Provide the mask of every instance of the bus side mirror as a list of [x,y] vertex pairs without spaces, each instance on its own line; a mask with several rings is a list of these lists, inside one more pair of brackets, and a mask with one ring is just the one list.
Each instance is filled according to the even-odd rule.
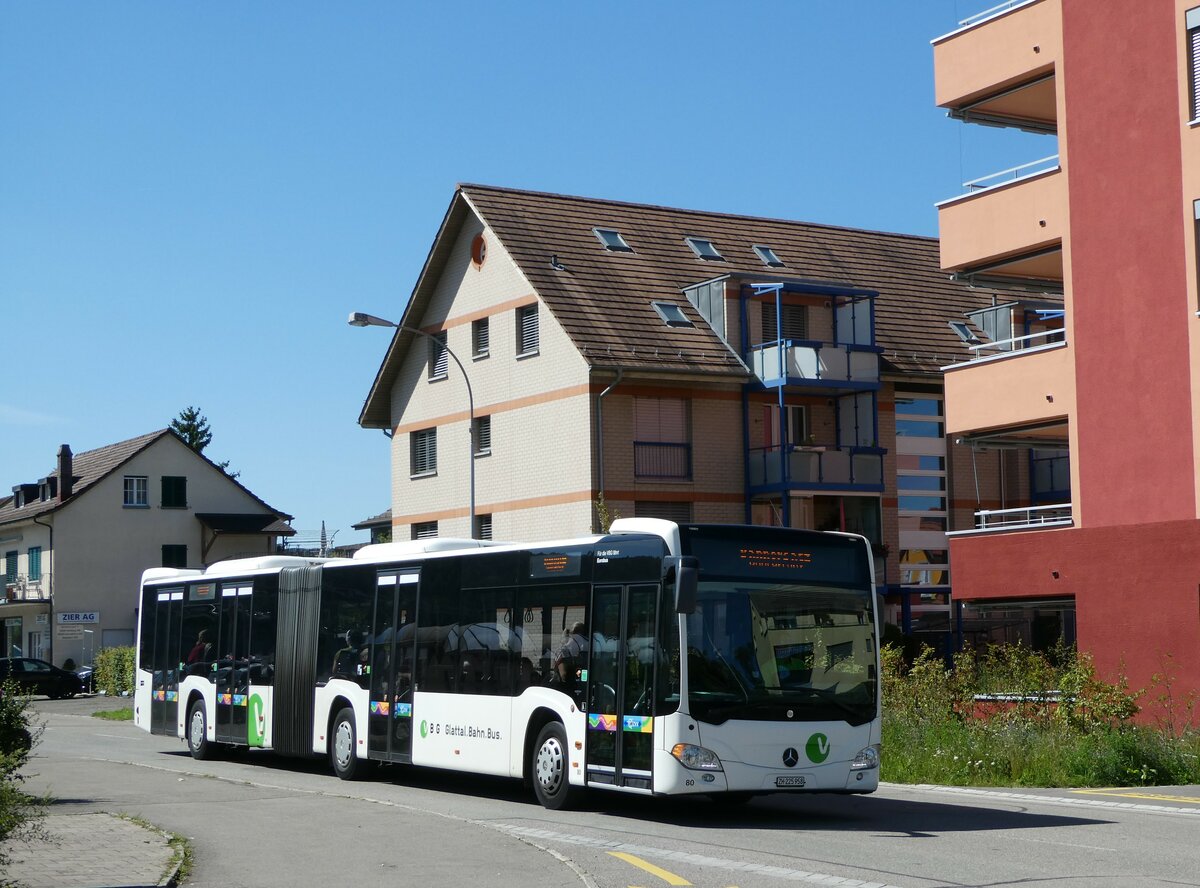
[[689,556],[683,556],[676,559],[675,572],[675,608],[677,613],[684,614],[690,614],[696,610],[699,563],[697,558]]

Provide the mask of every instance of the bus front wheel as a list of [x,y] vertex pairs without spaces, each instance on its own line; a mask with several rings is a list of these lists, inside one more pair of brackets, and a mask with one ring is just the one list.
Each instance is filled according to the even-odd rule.
[[551,721],[543,727],[534,746],[530,769],[536,797],[541,804],[548,809],[559,810],[567,807],[574,795],[569,779],[568,745],[564,728],[558,721]]
[[330,755],[331,765],[337,777],[344,780],[355,780],[362,776],[365,771],[365,763],[357,757],[357,742],[354,711],[349,706],[338,711],[331,734]]
[[203,701],[198,700],[190,707],[187,723],[187,738],[189,751],[193,758],[200,760],[210,759],[214,757],[214,744],[207,739],[207,719],[205,707]]

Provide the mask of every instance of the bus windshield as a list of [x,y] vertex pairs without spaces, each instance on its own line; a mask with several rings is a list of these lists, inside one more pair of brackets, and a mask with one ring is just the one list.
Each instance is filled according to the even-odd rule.
[[699,720],[719,724],[731,719],[766,720],[843,720],[855,726],[877,717],[876,642],[871,593],[868,589],[802,586],[787,582],[701,581],[696,609],[686,620],[688,711]]

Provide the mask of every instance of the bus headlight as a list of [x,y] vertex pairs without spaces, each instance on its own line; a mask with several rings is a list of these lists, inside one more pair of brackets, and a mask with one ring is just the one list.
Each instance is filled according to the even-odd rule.
[[877,769],[879,766],[879,757],[880,751],[878,745],[871,745],[859,751],[849,766],[851,770],[864,770]]
[[692,744],[680,743],[674,746],[670,753],[685,767],[694,770],[707,770],[718,771],[723,770],[718,756],[713,751]]

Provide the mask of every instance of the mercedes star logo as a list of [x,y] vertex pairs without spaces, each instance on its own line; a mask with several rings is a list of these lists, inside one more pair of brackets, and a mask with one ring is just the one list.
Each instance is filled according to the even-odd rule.
[[795,766],[798,762],[799,757],[796,749],[790,747],[785,749],[782,756],[783,763],[790,768]]

